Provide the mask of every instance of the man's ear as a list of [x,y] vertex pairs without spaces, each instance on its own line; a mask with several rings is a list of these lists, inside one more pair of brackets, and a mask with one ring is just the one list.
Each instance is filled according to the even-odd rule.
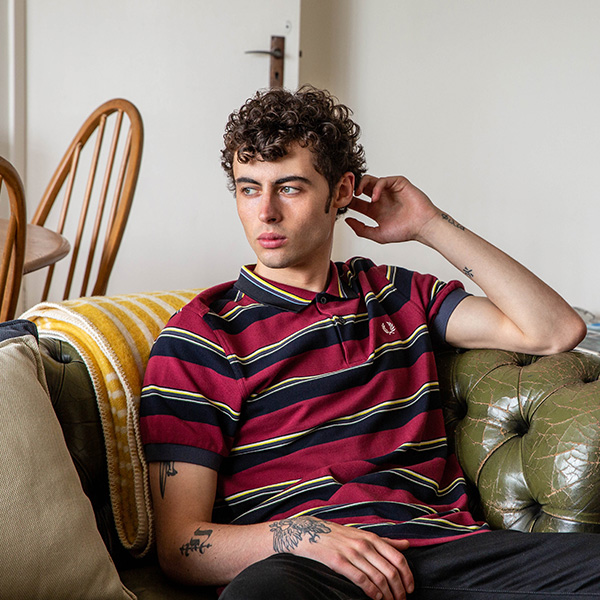
[[342,175],[335,189],[333,197],[332,206],[333,208],[337,209],[345,207],[350,203],[354,196],[355,178],[354,174],[351,172],[347,172]]

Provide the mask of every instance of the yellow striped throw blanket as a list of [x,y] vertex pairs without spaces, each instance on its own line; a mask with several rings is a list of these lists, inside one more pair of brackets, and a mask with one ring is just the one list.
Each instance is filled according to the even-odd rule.
[[52,337],[63,340],[75,347],[84,360],[94,385],[105,439],[112,506],[118,535],[123,546],[136,556],[145,556],[153,542],[153,533],[148,476],[139,431],[139,400],[144,374],[152,344],[172,314],[193,298],[200,289],[104,297],[90,297],[56,303],[41,303],[26,311],[21,317],[35,322],[41,337]]

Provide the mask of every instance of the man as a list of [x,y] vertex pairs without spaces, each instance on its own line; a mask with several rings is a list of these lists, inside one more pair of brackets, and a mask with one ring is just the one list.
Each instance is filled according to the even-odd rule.
[[[522,266],[441,211],[404,177],[364,177],[364,154],[349,110],[323,91],[305,87],[295,93],[279,90],[256,94],[228,118],[222,162],[229,177],[247,239],[256,256],[256,265],[243,267],[238,281],[206,290],[174,316],[156,342],[148,366],[141,405],[142,431],[150,469],[159,556],[164,571],[189,584],[225,585],[226,600],[264,598],[403,598],[487,597],[501,589],[503,598],[522,598],[524,593],[552,591],[565,598],[574,588],[598,598],[600,583],[578,536],[540,536],[491,531],[468,513],[465,484],[456,459],[447,448],[432,347],[441,342],[464,348],[494,347],[544,355],[570,349],[582,339],[586,327],[562,298]],[[356,234],[383,244],[416,240],[438,251],[482,288],[485,297],[468,296],[458,282],[447,283],[397,267],[377,266],[365,258],[332,264],[331,257],[335,221],[348,207],[378,223],[372,228],[351,217],[346,220]],[[537,566],[522,576],[529,552]],[[552,578],[559,563],[563,579]]]

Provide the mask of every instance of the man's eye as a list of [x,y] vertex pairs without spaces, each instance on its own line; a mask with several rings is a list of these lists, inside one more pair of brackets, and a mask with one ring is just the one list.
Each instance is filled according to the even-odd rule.
[[257,192],[257,190],[253,188],[248,187],[244,187],[240,189],[242,195],[247,196],[251,196],[256,194]]
[[296,188],[292,186],[283,186],[281,189],[283,194],[290,195],[296,194],[300,191]]

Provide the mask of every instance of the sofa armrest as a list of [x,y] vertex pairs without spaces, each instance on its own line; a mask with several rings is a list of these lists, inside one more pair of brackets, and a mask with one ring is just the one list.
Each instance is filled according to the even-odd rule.
[[570,352],[544,357],[538,357],[494,350],[472,350],[465,352],[441,354],[438,358],[441,394],[451,442],[466,476],[478,491],[484,517],[492,527],[525,531],[577,531],[600,532],[600,374],[600,358],[589,354]]
[[105,544],[117,566],[122,563],[129,563],[130,559],[119,542],[115,527],[110,499],[104,438],[94,388],[87,369],[77,350],[66,342],[52,338],[40,338],[40,349],[52,404],[62,429],[66,444],[76,468],[84,491],[92,503],[98,528]]

